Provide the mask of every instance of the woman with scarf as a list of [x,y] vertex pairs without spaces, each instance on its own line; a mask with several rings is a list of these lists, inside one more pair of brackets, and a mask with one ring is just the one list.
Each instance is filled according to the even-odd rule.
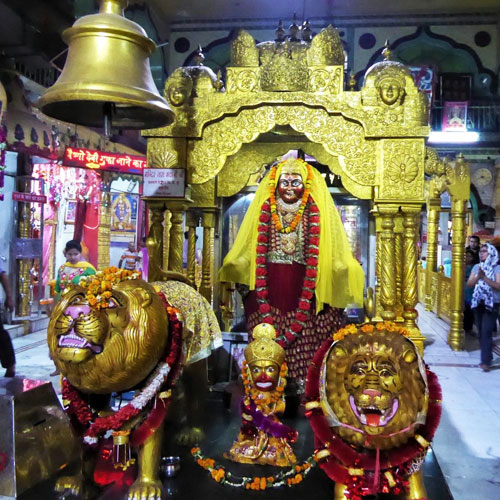
[[474,287],[471,306],[474,311],[475,321],[479,334],[481,354],[481,361],[480,366],[483,371],[490,371],[492,359],[492,334],[496,327],[496,322],[498,315],[500,303],[500,265],[498,265],[498,253],[496,249],[493,245],[487,243],[481,246],[479,253],[480,263],[475,265],[473,268],[467,284],[468,287]]

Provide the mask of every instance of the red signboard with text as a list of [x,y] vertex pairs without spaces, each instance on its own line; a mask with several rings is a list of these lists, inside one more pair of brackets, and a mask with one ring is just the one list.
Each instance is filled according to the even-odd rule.
[[15,201],[35,203],[46,203],[48,198],[44,195],[39,195],[32,193],[16,192],[12,192],[12,200]]
[[79,167],[87,168],[95,170],[99,170],[120,172],[136,174],[143,174],[143,169],[147,167],[146,157],[105,152],[80,148],[72,148],[68,147],[65,152],[64,159],[64,166]]

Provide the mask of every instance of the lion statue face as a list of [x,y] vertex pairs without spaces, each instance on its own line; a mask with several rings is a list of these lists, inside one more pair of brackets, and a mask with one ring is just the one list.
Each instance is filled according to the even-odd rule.
[[48,343],[51,356],[55,364],[72,385],[85,392],[102,394],[127,390],[137,385],[154,369],[164,352],[168,335],[168,319],[164,305],[152,286],[141,279],[124,281],[114,285],[108,308],[100,309],[89,306],[85,289],[79,286],[72,286],[54,309],[48,328]]
[[422,423],[426,413],[428,400],[425,376],[417,351],[412,342],[402,335],[385,331],[380,331],[370,334],[348,335],[334,344],[329,354],[325,359],[325,367],[327,409],[339,424],[334,429],[344,440],[352,444],[369,448],[389,449],[405,443],[415,432],[415,424]]

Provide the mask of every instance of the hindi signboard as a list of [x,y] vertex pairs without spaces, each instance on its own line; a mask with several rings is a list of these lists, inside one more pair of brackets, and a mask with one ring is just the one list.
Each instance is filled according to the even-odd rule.
[[81,148],[73,148],[66,148],[63,162],[64,166],[87,168],[95,170],[99,170],[120,172],[136,174],[142,174],[147,165],[146,157],[106,152]]
[[143,197],[166,197],[168,198],[183,197],[185,193],[185,170],[180,168],[176,169],[172,168],[146,168],[143,173]]
[[34,203],[46,203],[48,198],[44,195],[39,195],[32,193],[16,192],[12,192],[12,200],[15,201]]

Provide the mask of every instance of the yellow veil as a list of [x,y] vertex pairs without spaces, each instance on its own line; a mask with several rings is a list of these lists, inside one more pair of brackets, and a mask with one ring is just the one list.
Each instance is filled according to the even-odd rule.
[[[323,309],[324,303],[334,307],[343,308],[352,303],[363,305],[364,273],[360,265],[352,254],[342,221],[322,176],[317,170],[311,167],[313,175],[309,193],[320,210],[320,237],[318,271],[315,294],[316,298],[316,313]],[[243,220],[234,244],[226,256],[218,275],[219,281],[241,283],[249,286],[251,290],[255,289],[257,239],[259,218],[264,201],[269,198],[270,178],[269,172],[261,182]],[[292,158],[279,163],[276,175],[276,183],[284,166],[294,162],[293,168],[299,168],[304,182],[307,178],[307,164],[302,160],[297,160]]]

